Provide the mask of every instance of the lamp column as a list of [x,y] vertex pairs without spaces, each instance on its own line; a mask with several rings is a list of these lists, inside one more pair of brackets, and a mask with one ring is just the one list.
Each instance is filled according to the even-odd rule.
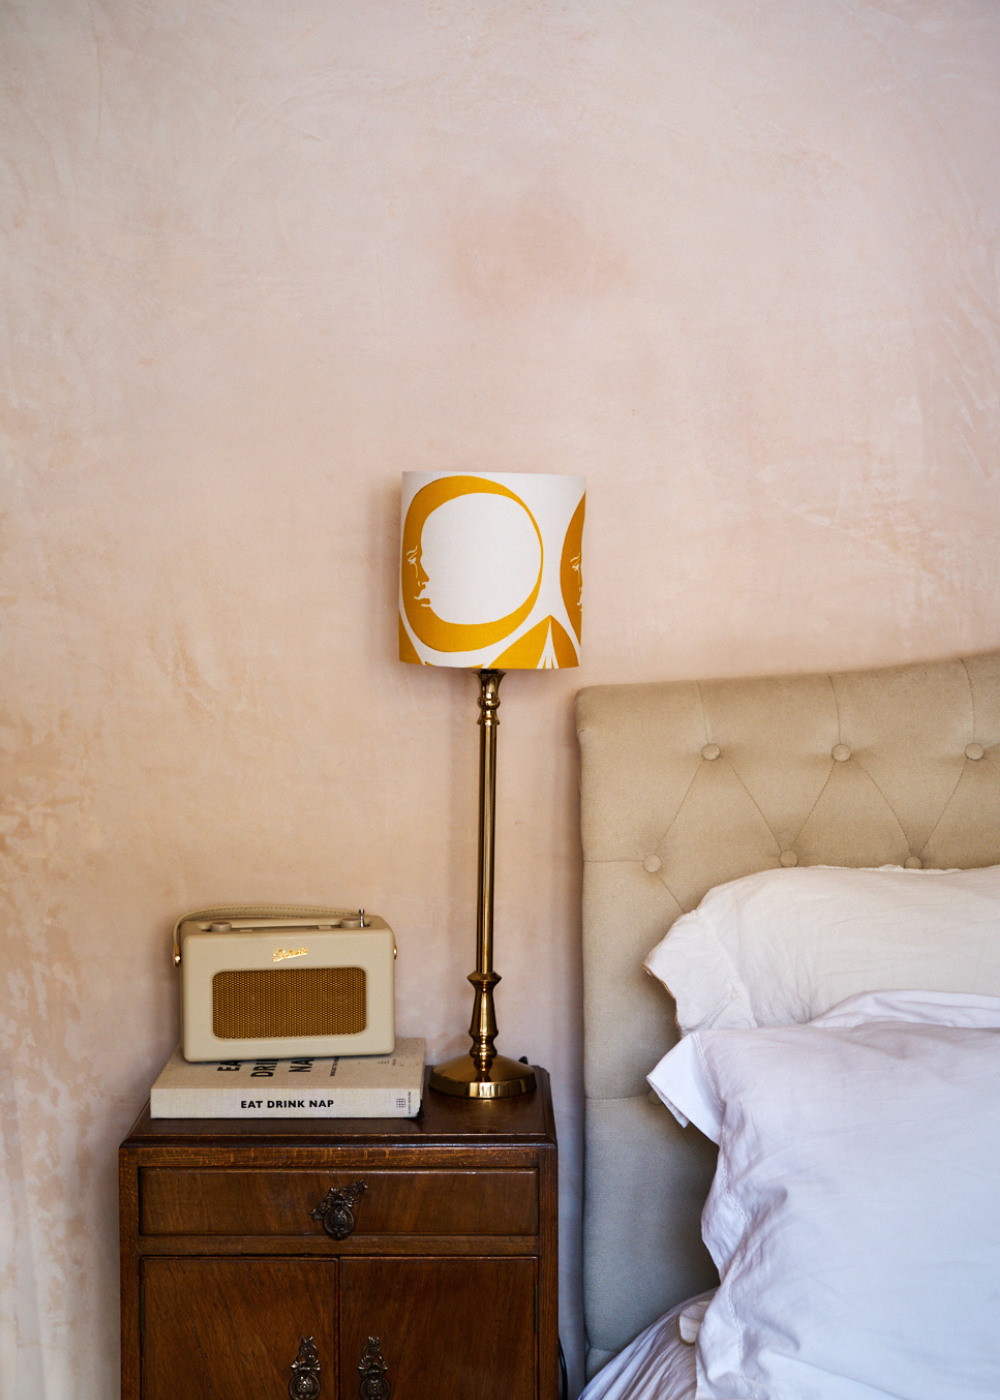
[[498,1032],[492,991],[501,979],[493,967],[493,942],[496,766],[499,694],[503,671],[486,669],[479,670],[480,745],[477,920],[477,968],[468,978],[475,990],[470,1036],[473,1044],[468,1052],[432,1069],[430,1084],[433,1089],[457,1096],[492,1099],[522,1094],[535,1089],[535,1074],[529,1066],[496,1053],[494,1043]]

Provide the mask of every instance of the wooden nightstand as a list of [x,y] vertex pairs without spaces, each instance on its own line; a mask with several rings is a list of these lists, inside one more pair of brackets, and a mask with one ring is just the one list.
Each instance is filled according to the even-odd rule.
[[538,1089],[524,1097],[485,1102],[452,1098],[426,1090],[419,1120],[150,1120],[147,1106],[120,1149],[122,1400],[388,1400],[557,1400],[557,1147],[547,1073],[537,1069]]

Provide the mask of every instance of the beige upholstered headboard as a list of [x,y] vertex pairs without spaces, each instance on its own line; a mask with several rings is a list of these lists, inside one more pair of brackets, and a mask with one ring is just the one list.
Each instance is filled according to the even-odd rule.
[[680,913],[693,908],[711,886],[752,872],[792,864],[972,866],[1000,863],[1000,652],[962,660],[853,673],[744,680],[596,687],[578,694],[577,723],[581,753],[584,916],[586,1159],[584,1242],[588,1375],[596,1370],[663,1310],[712,1283],[712,1268],[700,1242],[699,1217],[714,1165],[713,1148],[692,1128],[682,1131],[664,1109],[650,1102],[644,1076],[676,1038],[672,1006],[660,986],[642,972],[642,959]]

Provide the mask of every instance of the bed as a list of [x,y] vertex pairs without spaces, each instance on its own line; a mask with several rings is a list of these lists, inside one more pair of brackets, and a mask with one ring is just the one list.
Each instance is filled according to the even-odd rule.
[[658,1318],[718,1284],[718,1274],[701,1240],[700,1218],[715,1172],[716,1148],[706,1135],[681,1127],[650,1087],[646,1077],[678,1038],[674,1005],[642,963],[678,917],[694,909],[712,887],[760,872],[823,866],[924,871],[989,867],[1000,864],[1000,652],[963,659],[859,672],[742,680],[594,687],[578,695],[584,865],[585,1126],[584,1272],[588,1378],[594,1376]]

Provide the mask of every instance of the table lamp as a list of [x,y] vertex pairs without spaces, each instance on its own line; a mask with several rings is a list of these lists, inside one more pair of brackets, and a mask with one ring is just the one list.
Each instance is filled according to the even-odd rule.
[[399,655],[405,663],[473,669],[479,672],[480,738],[476,971],[468,976],[475,989],[469,1052],[432,1069],[431,1088],[457,1096],[492,1100],[528,1092],[536,1086],[532,1068],[495,1052],[497,1029],[493,992],[500,979],[493,966],[494,847],[497,736],[500,682],[508,669],[556,669],[578,665],[581,625],[581,553],[586,487],[582,477],[529,473],[408,473],[403,474],[399,616]]

